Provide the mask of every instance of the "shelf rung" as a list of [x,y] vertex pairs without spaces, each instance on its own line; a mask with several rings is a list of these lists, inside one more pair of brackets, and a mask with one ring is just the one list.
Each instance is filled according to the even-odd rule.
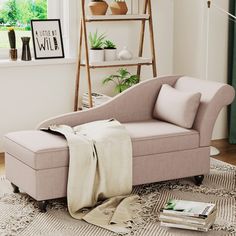
[[[95,62],[91,62],[89,67],[92,68],[104,68],[121,67],[135,66],[144,65],[152,65],[152,59],[150,58],[138,57],[140,58],[134,58],[131,60],[119,60],[113,61]],[[86,65],[85,61],[82,61],[81,66],[86,66]]]
[[[88,66],[92,69],[99,68],[105,68],[120,67],[128,67],[132,66],[147,65],[152,65],[152,63],[136,63],[132,64],[125,64],[109,65],[92,65]],[[85,64],[81,64],[81,66],[86,66]]]
[[133,21],[144,20],[148,20],[150,19],[150,15],[148,14],[135,15],[131,15],[127,14],[129,15],[112,15],[94,16],[87,16],[85,20],[87,22],[92,22],[109,21]]

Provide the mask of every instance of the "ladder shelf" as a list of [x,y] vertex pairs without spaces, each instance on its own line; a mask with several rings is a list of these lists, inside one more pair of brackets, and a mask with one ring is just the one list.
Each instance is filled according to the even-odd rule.
[[[151,0],[144,0],[143,10],[141,14],[113,15],[106,15],[100,16],[96,15],[90,15],[86,16],[85,6],[86,0],[80,0],[81,4],[81,12],[80,29],[79,46],[77,66],[77,70],[75,90],[74,105],[74,111],[80,110],[78,106],[79,102],[80,75],[82,66],[86,69],[86,77],[88,84],[89,104],[90,108],[93,107],[92,96],[92,87],[90,70],[100,68],[120,67],[137,66],[137,75],[140,76],[142,66],[152,66],[153,78],[157,76],[156,60],[154,40],[154,33],[153,26],[152,13]],[[125,60],[107,61],[96,63],[89,61],[89,50],[87,34],[87,23],[100,22],[113,22],[116,21],[121,21],[125,22],[134,21],[141,22],[141,27],[139,44],[138,57],[134,58],[131,60]],[[144,36],[145,32],[146,22],[149,24],[150,38],[151,58],[143,58],[144,40]],[[85,54],[85,60],[82,60],[82,46],[84,40]]]

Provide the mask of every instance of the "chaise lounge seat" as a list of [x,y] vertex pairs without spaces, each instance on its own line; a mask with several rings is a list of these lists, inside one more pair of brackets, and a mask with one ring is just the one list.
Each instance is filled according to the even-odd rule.
[[[15,186],[17,186],[38,201],[66,197],[66,192],[69,157],[69,152],[66,140],[63,136],[48,133],[38,129],[45,128],[52,124],[64,124],[73,126],[97,120],[115,118],[121,122],[126,128],[131,137],[133,150],[133,184],[136,185],[179,178],[194,176],[202,176],[209,173],[210,165],[210,144],[212,132],[216,118],[222,107],[231,103],[234,97],[234,89],[228,85],[214,82],[204,81],[188,77],[174,76],[154,79],[143,82],[135,86],[114,98],[110,101],[103,105],[86,111],[75,112],[56,117],[45,121],[40,124],[36,130],[14,132],[6,135],[5,140],[6,176]],[[183,127],[153,118],[153,111],[158,94],[162,84],[168,84],[180,90],[185,91],[202,92],[201,101],[192,129],[183,128]]]

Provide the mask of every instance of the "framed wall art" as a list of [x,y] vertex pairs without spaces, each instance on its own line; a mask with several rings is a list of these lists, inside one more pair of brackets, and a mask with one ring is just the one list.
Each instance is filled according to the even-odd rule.
[[35,59],[47,59],[60,58],[64,58],[64,51],[62,35],[61,28],[60,20],[58,19],[49,19],[45,20],[31,20],[31,26],[33,42],[34,49]]

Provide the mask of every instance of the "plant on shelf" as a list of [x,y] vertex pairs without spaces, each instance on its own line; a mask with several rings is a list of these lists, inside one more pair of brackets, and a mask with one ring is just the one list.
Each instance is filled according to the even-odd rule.
[[117,59],[117,51],[116,46],[112,41],[108,40],[107,39],[104,43],[105,55],[105,61],[113,61]]
[[104,44],[105,34],[102,34],[98,35],[98,31],[96,31],[93,35],[90,31],[89,35],[90,49],[89,54],[90,58],[90,62],[100,62],[104,61],[104,51],[103,46]]
[[123,15],[127,14],[128,10],[128,8],[125,0],[113,0],[113,2],[111,2],[110,7],[111,11],[113,15]]
[[110,40],[106,40],[104,43],[104,48],[107,49],[116,49],[116,45],[111,41]]
[[115,84],[115,91],[119,93],[120,93],[134,85],[140,82],[140,79],[138,75],[131,75],[131,73],[126,69],[122,68],[117,71],[118,74],[111,75],[108,77],[104,79],[102,83],[105,84],[112,82]]
[[16,39],[15,32],[14,28],[9,28],[8,35],[10,47],[10,59],[14,61],[17,60],[17,54],[16,43]]
[[107,11],[108,7],[108,3],[107,5],[106,1],[102,0],[91,0],[88,6],[89,6],[90,11],[92,15],[105,15]]

